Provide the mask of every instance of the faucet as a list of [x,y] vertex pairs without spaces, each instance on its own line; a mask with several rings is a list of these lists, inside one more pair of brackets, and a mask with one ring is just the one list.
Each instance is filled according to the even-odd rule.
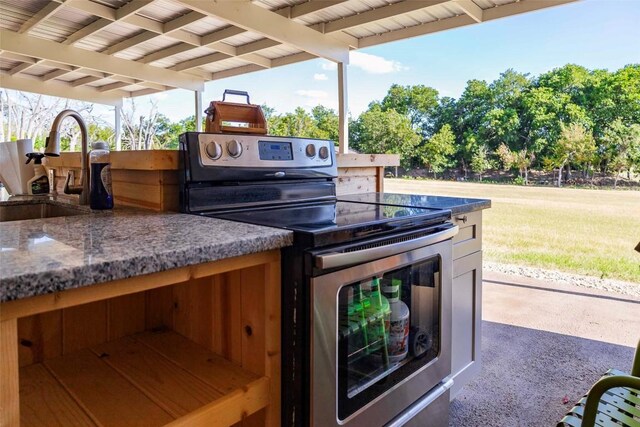
[[50,133],[46,139],[45,156],[60,157],[60,129],[62,121],[67,117],[73,117],[77,122],[80,128],[82,137],[81,148],[82,148],[80,186],[73,185],[73,171],[69,171],[65,180],[64,191],[65,194],[80,194],[79,204],[84,205],[89,204],[89,176],[87,160],[89,139],[86,125],[80,114],[73,110],[68,109],[59,113],[54,119]]

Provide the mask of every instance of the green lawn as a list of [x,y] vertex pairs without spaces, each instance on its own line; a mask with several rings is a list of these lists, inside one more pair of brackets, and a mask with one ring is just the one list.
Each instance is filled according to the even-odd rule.
[[390,192],[474,197],[492,199],[492,208],[484,211],[483,224],[484,254],[485,260],[538,267],[594,276],[618,279],[640,283],[640,254],[633,250],[640,240],[640,191],[623,191],[529,187],[472,183],[393,179],[385,179],[385,191]]

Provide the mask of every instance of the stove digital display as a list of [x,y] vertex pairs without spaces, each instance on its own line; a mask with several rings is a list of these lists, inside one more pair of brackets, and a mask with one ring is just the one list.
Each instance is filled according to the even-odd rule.
[[292,145],[290,142],[258,141],[259,149],[259,158],[262,160],[293,160],[292,151]]

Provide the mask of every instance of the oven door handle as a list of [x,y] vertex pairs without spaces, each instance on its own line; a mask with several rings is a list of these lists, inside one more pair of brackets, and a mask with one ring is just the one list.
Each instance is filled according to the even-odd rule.
[[452,226],[451,228],[429,235],[420,237],[413,239],[384,246],[350,252],[338,253],[331,253],[315,256],[315,266],[320,269],[331,269],[356,264],[360,264],[374,260],[379,259],[431,245],[444,241],[453,237],[458,233],[458,226]]

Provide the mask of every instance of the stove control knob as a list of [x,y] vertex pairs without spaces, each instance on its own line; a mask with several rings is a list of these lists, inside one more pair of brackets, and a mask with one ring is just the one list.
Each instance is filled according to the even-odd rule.
[[312,158],[316,156],[316,148],[314,144],[308,144],[305,150],[307,157]]
[[239,157],[242,153],[242,147],[241,143],[236,140],[232,140],[227,143],[227,150],[229,153],[231,157],[235,158]]
[[319,156],[322,160],[326,160],[329,156],[329,151],[328,147],[324,146],[321,146],[319,150]]
[[222,155],[222,148],[219,143],[214,142],[210,142],[206,145],[205,149],[207,156],[212,159],[215,160],[219,159]]

